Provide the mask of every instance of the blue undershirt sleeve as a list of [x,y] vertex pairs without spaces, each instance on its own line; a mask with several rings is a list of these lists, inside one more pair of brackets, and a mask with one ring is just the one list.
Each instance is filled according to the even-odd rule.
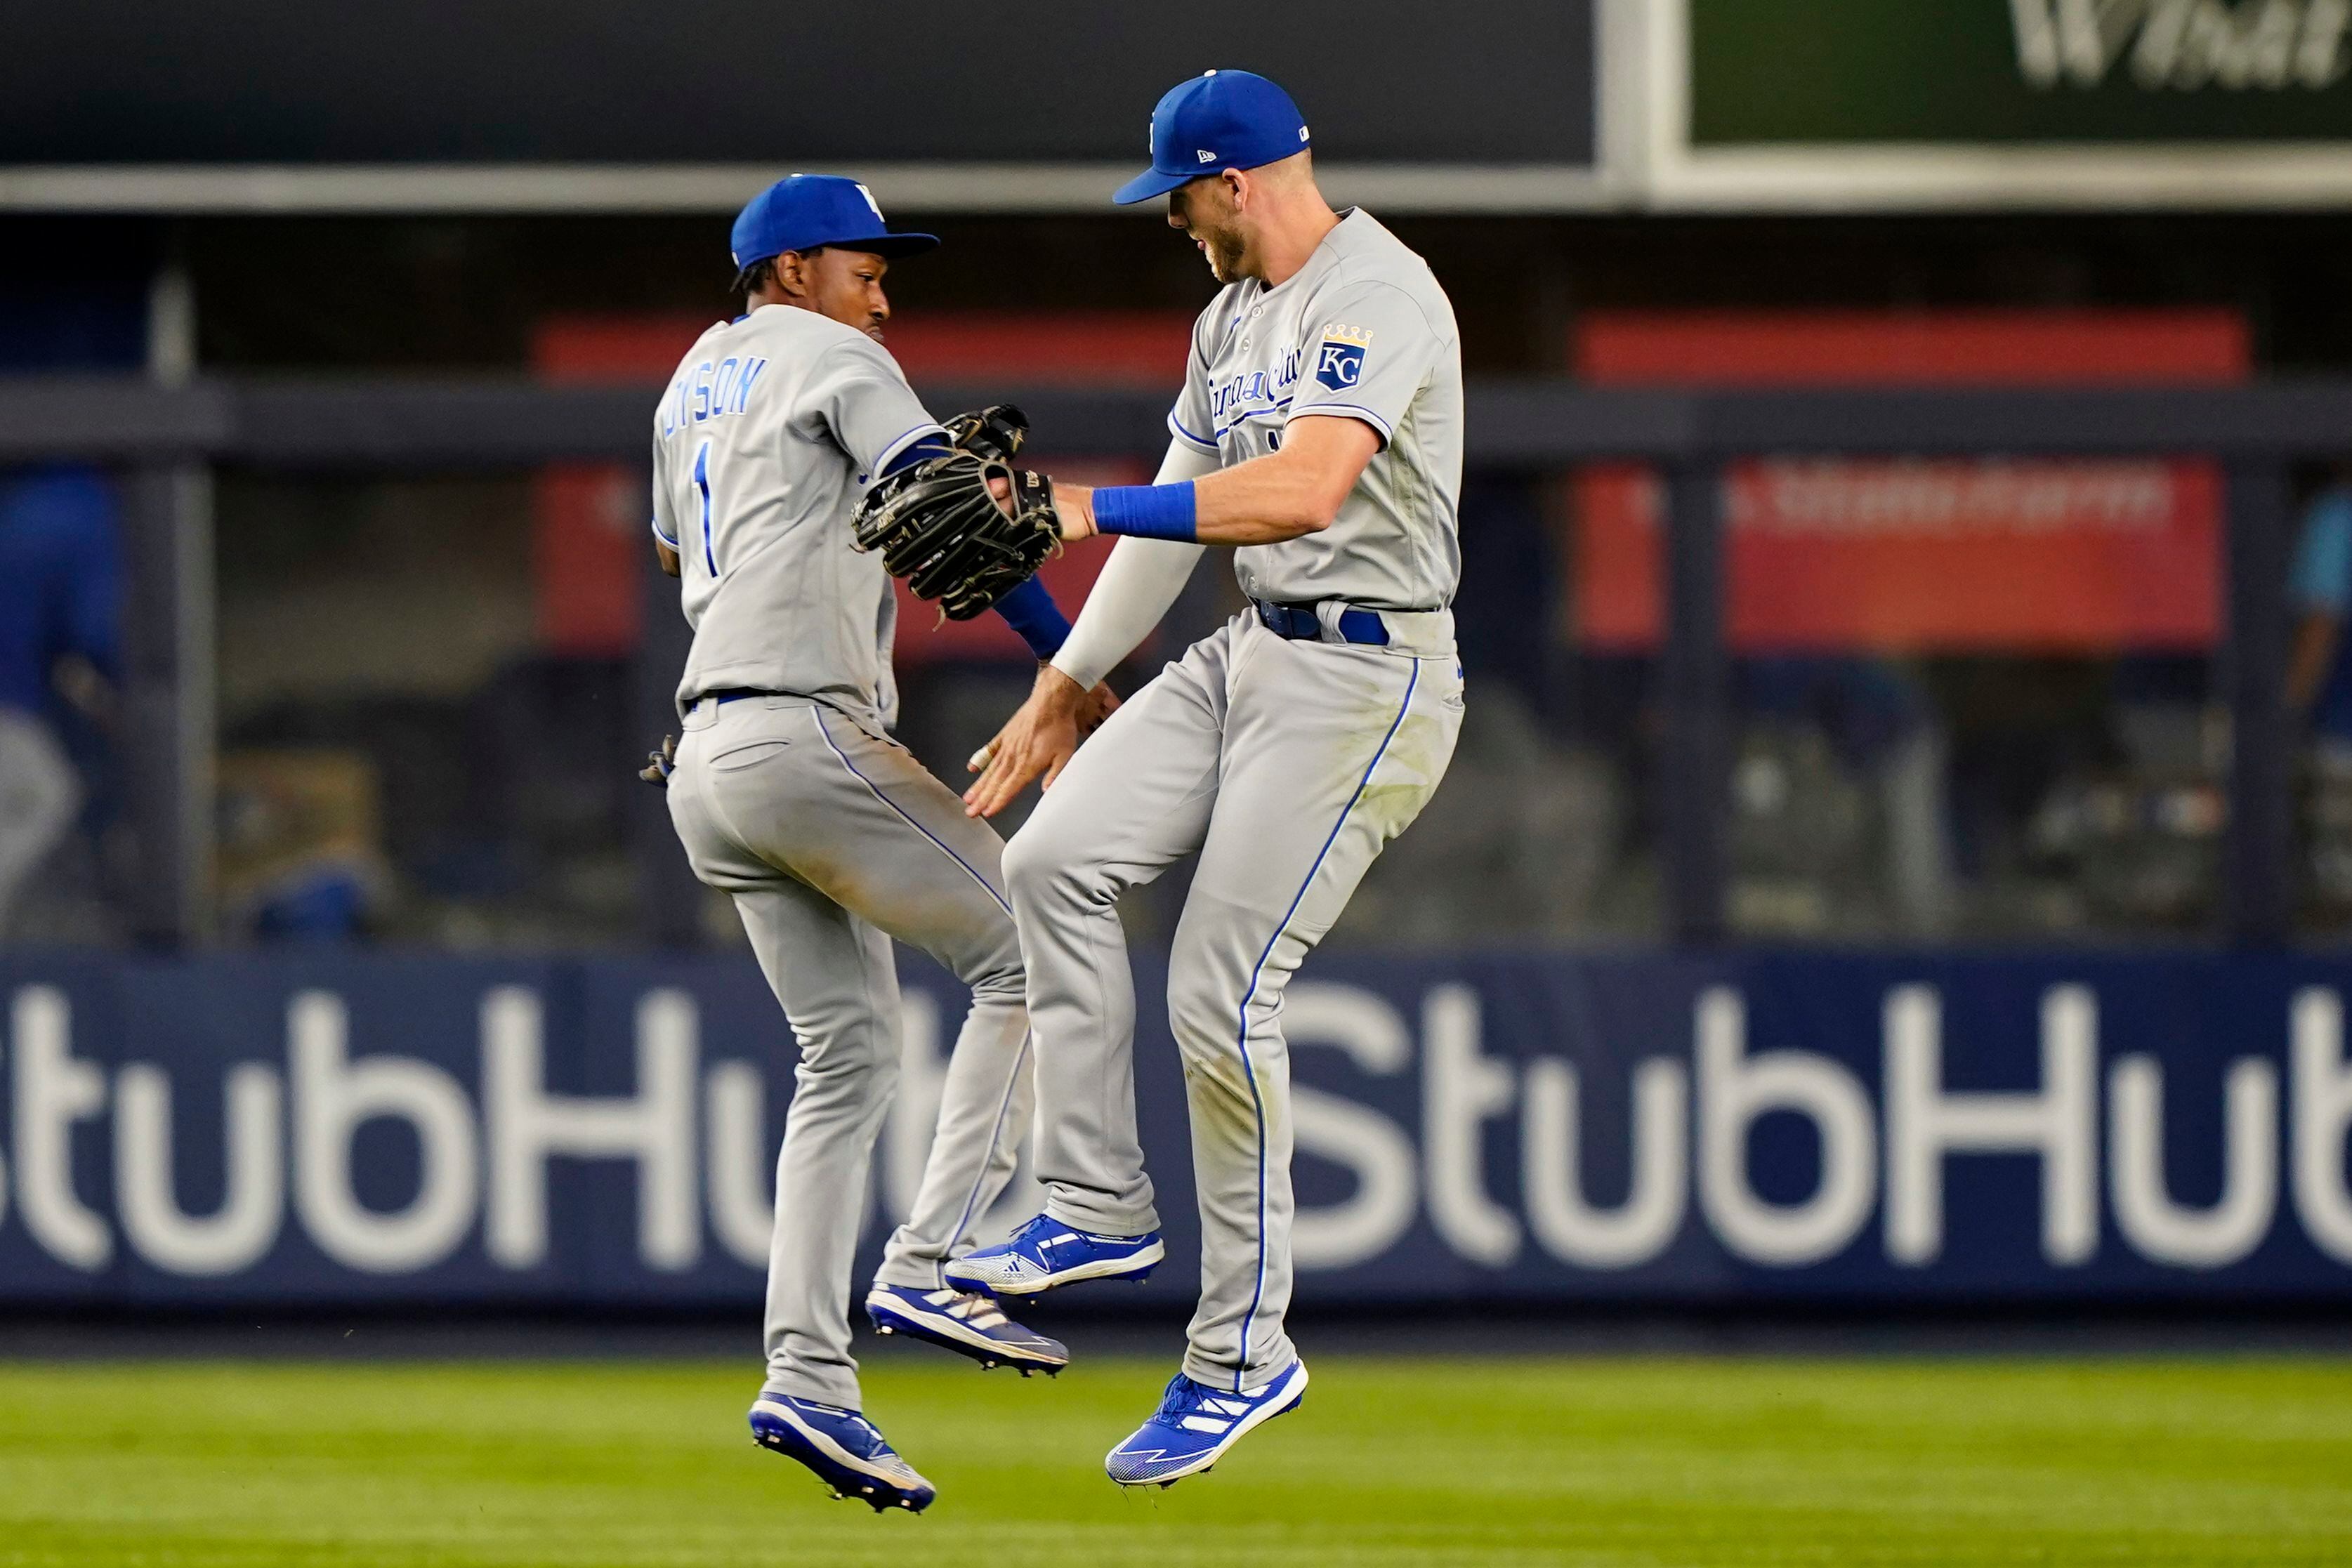
[[1040,580],[1033,576],[999,600],[993,609],[1021,636],[1040,661],[1049,660],[1058,652],[1070,632],[1070,625]]
[[952,449],[943,436],[933,434],[915,442],[892,459],[883,472],[887,476],[919,462],[948,455]]

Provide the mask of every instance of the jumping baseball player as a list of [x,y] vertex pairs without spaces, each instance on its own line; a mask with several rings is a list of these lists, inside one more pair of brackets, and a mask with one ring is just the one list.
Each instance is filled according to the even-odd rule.
[[[1227,70],[1186,82],[1161,99],[1151,119],[1152,169],[1116,193],[1122,204],[1167,196],[1170,224],[1191,237],[1224,287],[1198,321],[1168,455],[1154,486],[1094,489],[1020,475],[1010,510],[1071,536],[1124,534],[1065,645],[1003,731],[966,800],[975,816],[995,813],[1042,771],[1051,790],[1007,849],[1004,864],[1026,956],[1040,1095],[1037,1164],[1049,1205],[1008,1243],[947,1265],[950,1283],[1013,1298],[1082,1280],[1139,1276],[1164,1250],[1137,1138],[1131,1062],[1135,1003],[1116,900],[1190,852],[1200,859],[1171,949],[1168,1007],[1186,1072],[1202,1233],[1202,1292],[1183,1364],[1158,1411],[1108,1457],[1108,1475],[1122,1485],[1165,1484],[1206,1469],[1251,1428],[1297,1406],[1308,1379],[1283,1325],[1291,1288],[1292,1127],[1281,1006],[1286,981],[1339,916],[1373,858],[1419,814],[1448,766],[1464,708],[1449,605],[1456,586],[1463,399],[1454,316],[1427,266],[1364,211],[1333,212],[1313,183],[1308,131],[1286,93],[1260,76]],[[1250,609],[1187,652],[1077,748],[1087,693],[1159,621],[1206,546],[1230,547]]]
[[[1011,1322],[989,1298],[945,1283],[941,1271],[1009,1176],[1032,1110],[1032,1080],[1023,965],[1001,868],[1002,841],[893,739],[895,600],[881,560],[853,549],[852,508],[886,475],[950,455],[955,439],[994,455],[1018,445],[1018,423],[969,415],[948,431],[921,407],[881,341],[888,261],[934,247],[931,235],[889,232],[866,187],[846,179],[796,174],[758,195],[735,221],[732,246],[747,314],[707,330],[682,361],[655,417],[653,525],[663,570],[678,577],[694,642],[677,693],[684,738],[654,757],[648,780],[667,783],[671,817],[699,879],[729,892],[802,1051],[780,1155],[765,1317],[768,1375],[750,1416],[758,1441],[808,1466],[839,1495],[919,1511],[935,1492],[863,1416],[846,1311],[871,1154],[900,1070],[900,1010],[891,938],[925,950],[972,988],[973,1002],[952,1052],[934,1143],[909,1219],[891,1238],[866,1305],[877,1330],[920,1336],[988,1364],[1055,1372],[1067,1361],[1064,1346]],[[1028,579],[997,605],[1044,658],[1068,631],[1042,586]]]

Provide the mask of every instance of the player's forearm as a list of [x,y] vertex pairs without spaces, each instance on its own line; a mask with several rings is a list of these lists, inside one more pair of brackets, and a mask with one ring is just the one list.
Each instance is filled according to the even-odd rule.
[[1356,417],[1293,417],[1279,449],[1228,468],[1197,474],[1181,483],[1131,486],[1090,490],[1081,486],[1055,487],[1055,508],[1064,515],[1065,538],[1097,532],[1232,547],[1271,544],[1328,528],[1380,445],[1381,435],[1371,423]]
[[1277,542],[1326,529],[1331,525],[1348,491],[1349,484],[1332,485],[1329,476],[1309,465],[1274,452],[1195,481],[1196,536],[1205,543],[1243,546]]
[[[1056,486],[1056,507],[1077,512],[1085,531],[1168,538],[1159,528],[1189,526],[1189,541],[1203,545],[1242,547],[1279,542],[1327,528],[1335,518],[1348,486],[1333,486],[1327,476],[1277,452],[1189,481],[1189,508],[1171,504],[1173,486],[1149,486],[1151,496],[1124,489],[1110,496],[1091,487]],[[1166,525],[1157,519],[1163,512],[1172,520]]]

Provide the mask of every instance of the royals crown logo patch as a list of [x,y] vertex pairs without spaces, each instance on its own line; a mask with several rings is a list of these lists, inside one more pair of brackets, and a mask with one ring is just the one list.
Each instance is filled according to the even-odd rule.
[[1368,330],[1336,325],[1326,329],[1318,349],[1314,379],[1320,384],[1334,391],[1350,390],[1359,383],[1371,335]]

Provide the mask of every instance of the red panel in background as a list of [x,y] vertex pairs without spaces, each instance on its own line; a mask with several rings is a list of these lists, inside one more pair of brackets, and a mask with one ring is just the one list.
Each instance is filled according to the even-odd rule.
[[[1090,386],[1165,386],[1171,399],[1182,378],[1192,317],[1174,312],[1076,312],[1045,314],[954,312],[896,319],[887,329],[887,344],[911,380],[982,386],[1000,382]],[[641,636],[640,557],[647,546],[646,501],[636,469],[617,465],[564,465],[544,469],[534,489],[534,548],[538,637],[545,651],[565,656],[608,657],[633,650]],[[532,368],[552,382],[642,384],[664,381],[712,319],[698,316],[547,318],[533,339]],[[1016,634],[995,615],[939,625],[937,609],[915,601],[902,588],[897,658],[910,665],[935,659],[1027,659],[1030,654]],[[1066,612],[1074,615],[1098,572],[1108,547],[1089,541],[1046,564],[1042,579]],[[1034,465],[1082,484],[1139,484],[1150,476],[1144,464],[1127,460],[1054,460],[1050,431],[1040,431]]]
[[[1728,476],[1729,639],[1738,650],[1899,653],[2007,650],[2068,652],[2209,648],[2219,633],[2220,475],[2209,460],[2138,461],[1874,460],[1764,459],[1733,465]],[[1969,312],[1906,317],[1842,313],[1594,314],[1580,327],[1572,357],[1586,379],[1611,384],[2041,384],[2227,382],[2245,377],[2250,355],[2243,321],[2228,312]],[[1615,652],[1654,650],[1662,628],[1661,493],[1653,475],[1636,465],[1591,466],[1577,476],[1572,616],[1581,643]]]
[[[2218,634],[2219,475],[2209,462],[1766,461],[1737,465],[1728,475],[1729,640],[1740,651],[1906,653],[2018,650],[2054,653],[2208,648]],[[1658,526],[1664,499],[1655,476],[1636,465],[1590,467],[1580,476],[1575,575],[1580,641],[1599,650],[1642,652],[1657,646],[1663,589]]]
[[[551,317],[541,319],[532,342],[532,368],[542,380],[572,383],[642,384],[666,382],[694,341],[721,318],[686,313],[635,316]],[[648,438],[650,442],[652,410],[648,409]]]
[[[1183,378],[1194,317],[1190,313],[1158,311],[977,312],[920,313],[893,319],[886,328],[886,342],[911,381],[979,384],[1026,382],[1074,385],[1163,388],[1172,404]],[[1050,441],[1051,432],[1039,432],[1040,439]]]
[[[886,344],[911,381],[1037,382],[1087,386],[1160,386],[1172,401],[1182,379],[1193,316],[1166,311],[997,312],[951,311],[898,316],[886,325]],[[694,340],[714,321],[698,314],[636,317],[548,318],[542,321],[533,345],[533,368],[545,378],[569,382],[660,382],[667,378]]]
[[2242,382],[2251,371],[2250,337],[2242,316],[2223,310],[2079,311],[1987,310],[1908,315],[1864,312],[1600,312],[1585,317],[1575,335],[1572,356],[1577,376],[1598,384],[1714,384],[1717,385],[2211,383]]
[[[535,634],[543,652],[564,657],[612,657],[635,649],[642,634],[641,570],[649,543],[649,503],[639,470],[620,464],[551,465],[539,475],[533,490],[533,564],[536,590]],[[551,318],[541,322],[532,342],[532,367],[541,378],[549,382],[645,384],[664,382],[710,319],[696,317]],[[647,409],[647,441],[651,439],[651,408]]]

